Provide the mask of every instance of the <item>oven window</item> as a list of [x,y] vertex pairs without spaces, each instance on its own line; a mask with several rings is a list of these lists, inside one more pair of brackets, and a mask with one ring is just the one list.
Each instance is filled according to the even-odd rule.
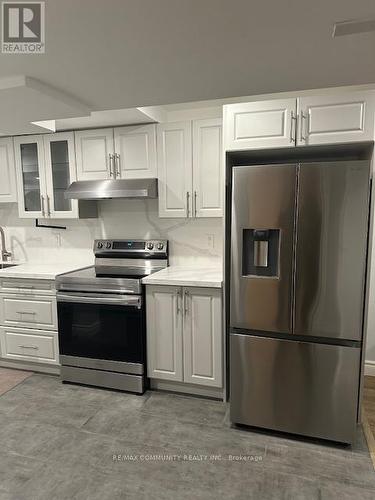
[[137,363],[143,363],[145,357],[144,348],[144,323],[143,312],[135,308],[115,305],[108,305],[59,302],[58,308],[59,342],[60,354],[74,356]]

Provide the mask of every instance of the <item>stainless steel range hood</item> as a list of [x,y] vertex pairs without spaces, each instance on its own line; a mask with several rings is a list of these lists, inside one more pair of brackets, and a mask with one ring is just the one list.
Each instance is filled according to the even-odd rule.
[[65,192],[65,199],[91,200],[97,200],[115,198],[136,198],[140,199],[149,198],[156,198],[158,194],[156,177],[151,179],[129,179],[107,180],[77,181],[72,183]]

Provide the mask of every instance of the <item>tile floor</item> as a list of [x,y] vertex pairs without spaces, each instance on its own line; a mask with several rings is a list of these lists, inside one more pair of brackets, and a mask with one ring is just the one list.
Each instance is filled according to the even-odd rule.
[[0,395],[6,392],[14,387],[24,380],[32,375],[32,372],[28,371],[15,370],[15,369],[0,368]]
[[[245,430],[232,429],[229,424],[226,404],[219,402],[153,392],[140,396],[71,385],[62,384],[57,377],[35,374],[0,397],[0,500],[65,500],[170,499],[265,499],[373,500],[375,496],[375,475],[362,430],[358,429],[358,438],[353,448]],[[242,460],[230,459],[232,455]]]

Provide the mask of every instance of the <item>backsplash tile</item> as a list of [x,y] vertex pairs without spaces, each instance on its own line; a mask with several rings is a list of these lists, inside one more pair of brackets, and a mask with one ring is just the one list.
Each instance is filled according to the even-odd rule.
[[[221,264],[223,251],[223,220],[219,218],[185,219],[159,219],[158,214],[158,200],[118,200],[107,200],[99,202],[99,218],[82,220],[53,220],[52,224],[67,226],[67,230],[36,228],[34,219],[20,219],[18,215],[17,204],[0,204],[0,224],[5,230],[8,249],[13,253],[13,259],[32,262],[64,262],[75,261],[90,262],[93,258],[92,248],[93,240],[97,238],[164,238],[170,241],[170,265],[190,265],[217,266]],[[214,248],[209,248],[207,235],[212,235],[214,240]]]

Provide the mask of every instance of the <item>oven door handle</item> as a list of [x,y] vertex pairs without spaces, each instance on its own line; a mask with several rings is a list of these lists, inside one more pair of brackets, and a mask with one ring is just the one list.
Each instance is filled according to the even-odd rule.
[[96,304],[109,305],[131,306],[140,309],[142,305],[142,298],[139,296],[127,296],[121,295],[113,296],[87,296],[68,294],[56,293],[57,302],[72,303]]

